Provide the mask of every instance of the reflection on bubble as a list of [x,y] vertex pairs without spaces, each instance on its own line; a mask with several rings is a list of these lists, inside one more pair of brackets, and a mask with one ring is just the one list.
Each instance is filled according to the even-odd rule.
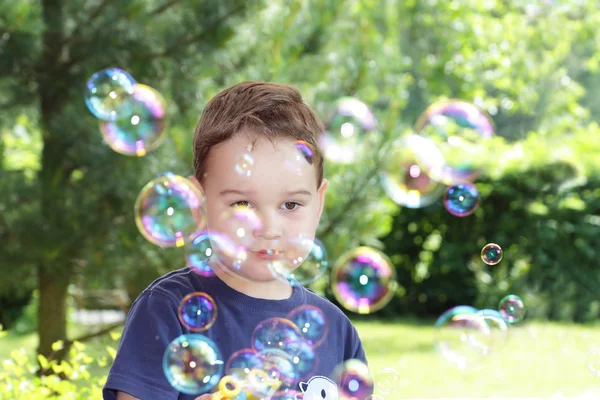
[[437,165],[444,165],[445,161],[442,154],[437,148],[434,143],[423,137],[416,135],[408,135],[393,142],[392,146],[380,173],[380,179],[382,186],[386,193],[395,203],[408,208],[420,208],[425,207],[437,201],[444,194],[445,185],[433,180],[425,172]]
[[435,348],[445,360],[460,369],[464,369],[474,367],[489,352],[491,336],[490,328],[485,320],[478,314],[478,310],[469,306],[457,306],[447,311],[440,316],[436,322],[436,339]]
[[501,315],[509,324],[513,324],[522,321],[526,315],[527,310],[523,301],[518,295],[511,294],[504,297],[500,300],[498,308]]
[[190,240],[192,235],[196,233],[199,227],[203,225],[204,215],[202,208],[204,197],[200,191],[190,180],[177,175],[169,174],[158,177],[147,184],[138,195],[134,208],[135,220],[140,233],[150,242],[162,247],[180,247]]
[[262,230],[262,223],[259,217],[253,209],[248,207],[234,207],[236,208],[227,209],[221,216],[221,221],[220,225],[227,234],[232,239],[238,244],[247,248],[252,248],[255,243],[254,232]]
[[351,359],[341,364],[335,368],[332,375],[332,379],[338,387],[340,399],[346,400],[357,399],[364,399],[373,394],[374,388],[374,382],[368,367],[365,363],[357,359]]
[[206,277],[214,276],[214,272],[208,262],[212,254],[212,248],[208,234],[205,230],[194,235],[191,241],[186,245],[186,256],[187,266],[199,275]]
[[178,309],[178,317],[182,324],[188,329],[193,332],[201,332],[210,328],[215,322],[217,315],[217,307],[212,297],[205,293],[199,292],[191,293],[184,297]]
[[471,103],[460,100],[445,100],[433,104],[424,111],[416,122],[415,129],[419,134],[432,140],[438,145],[446,161],[446,165],[433,168],[427,172],[435,180],[450,185],[465,181],[473,181],[478,175],[485,161],[481,141],[494,136],[494,124],[487,114]]
[[250,373],[253,369],[262,370],[263,366],[262,360],[258,357],[258,353],[252,349],[242,349],[232,354],[229,358],[225,366],[225,373],[234,377],[241,381],[245,381]]
[[118,68],[108,68],[97,72],[92,75],[86,84],[85,101],[88,108],[98,119],[109,121],[114,121],[132,111],[122,107],[127,105],[125,103],[114,101],[117,97],[125,95],[131,95],[136,84],[135,79],[127,72]]
[[106,121],[100,120],[100,130],[106,143],[116,152],[126,155],[144,156],[149,152],[156,150],[162,143],[165,137],[167,125],[167,105],[165,100],[159,92],[148,86],[136,83],[131,94],[120,92],[114,102],[126,105],[128,112],[113,121]]
[[170,343],[165,351],[163,359],[163,370],[168,381],[176,390],[186,394],[197,395],[207,392],[215,386],[221,378],[223,373],[223,363],[220,351],[214,342],[208,338],[200,334],[185,334],[178,337]]
[[445,192],[443,202],[446,209],[449,213],[455,216],[462,217],[470,215],[475,211],[479,203],[479,194],[475,185],[468,183],[460,183],[455,185],[449,186]]
[[361,149],[366,134],[376,129],[377,121],[368,106],[360,100],[349,97],[343,97],[336,104],[333,112],[326,125],[326,129],[320,138],[320,145],[323,150],[325,158],[333,162],[340,163],[351,163],[357,160],[361,153]]
[[391,368],[384,368],[375,374],[376,393],[384,395],[388,395],[396,392],[399,385],[399,374],[395,369]]
[[304,285],[308,285],[318,280],[325,272],[328,266],[327,252],[322,242],[317,239],[297,238],[289,241],[289,250],[285,253],[284,257],[274,260],[268,263],[268,267],[275,278],[284,281]]
[[301,337],[309,343],[314,348],[320,346],[325,340],[329,331],[329,325],[325,313],[317,307],[310,305],[305,305],[296,308],[289,313],[286,318],[295,324],[299,329]]
[[260,351],[267,349],[279,349],[284,350],[289,342],[298,341],[301,336],[297,326],[288,319],[275,317],[264,320],[257,325],[253,332],[251,341],[253,350]]
[[387,305],[392,298],[397,286],[395,271],[388,257],[379,251],[368,247],[359,247],[343,254],[333,267],[332,276],[332,290],[337,301],[346,309],[350,311],[365,314],[377,311]]
[[251,177],[254,164],[254,160],[253,156],[249,153],[243,153],[236,158],[236,162],[234,166],[234,169],[237,174],[244,177]]
[[501,261],[503,256],[503,252],[500,246],[494,243],[489,243],[484,246],[481,251],[481,257],[484,263],[488,265],[496,265]]

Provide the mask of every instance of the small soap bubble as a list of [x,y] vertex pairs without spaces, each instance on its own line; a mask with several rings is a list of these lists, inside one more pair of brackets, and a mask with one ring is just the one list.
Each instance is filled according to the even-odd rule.
[[359,359],[352,359],[346,361],[335,368],[332,375],[332,379],[337,385],[340,399],[346,400],[357,399],[364,399],[373,394],[374,388],[374,383],[373,378],[367,365]]
[[376,373],[374,379],[376,386],[376,393],[383,395],[388,395],[396,392],[399,385],[399,374],[395,369],[391,368],[384,368]]
[[380,172],[380,180],[385,193],[396,203],[407,208],[420,208],[425,207],[437,201],[442,195],[445,189],[444,185],[430,178],[426,171],[438,166],[441,168],[445,163],[443,156],[432,141],[417,135],[408,135],[394,141],[384,164]]
[[496,265],[501,261],[503,257],[503,253],[502,248],[498,245],[494,243],[489,243],[484,246],[481,251],[481,258],[485,264],[490,265]]
[[282,257],[272,260],[268,263],[268,267],[275,278],[305,286],[317,281],[326,271],[328,266],[327,252],[322,242],[319,239],[299,238],[289,240],[289,250],[284,253]]
[[462,217],[470,215],[474,212],[479,204],[479,193],[475,185],[468,183],[460,183],[448,187],[445,192],[443,202],[444,206],[449,213],[455,216]]
[[196,186],[189,180],[178,175],[169,174],[157,177],[146,185],[140,192],[135,202],[134,211],[136,224],[141,234],[150,242],[162,247],[180,247],[192,239],[193,235],[197,233],[204,220],[204,213],[202,209],[204,201],[204,196]]
[[234,207],[236,208],[231,208],[222,213],[220,219],[220,231],[225,234],[237,244],[247,248],[252,248],[254,245],[256,240],[254,234],[262,229],[262,223],[258,215],[252,208],[246,207]]
[[116,101],[116,98],[125,95],[131,95],[136,84],[135,79],[127,72],[118,68],[107,68],[93,74],[87,82],[86,86],[85,101],[88,108],[98,119],[109,121],[114,121],[132,111],[123,107],[128,104]]
[[391,262],[387,256],[378,250],[368,247],[358,247],[343,254],[333,267],[332,276],[332,288],[335,298],[345,309],[362,314],[368,314],[379,310],[389,303],[392,298],[397,287],[396,274]]
[[239,175],[245,177],[251,177],[254,164],[254,159],[251,154],[246,152],[247,153],[240,154],[236,159],[234,167],[235,172]]
[[192,240],[186,245],[186,259],[188,267],[201,276],[208,277],[214,276],[214,272],[209,264],[209,260],[212,255],[212,248],[209,236],[207,231],[201,231],[193,236]]
[[197,395],[208,392],[216,385],[217,385],[223,374],[223,363],[221,353],[215,343],[207,337],[200,334],[182,334],[170,343],[165,351],[163,359],[163,370],[167,380],[173,388],[183,393],[193,395]]
[[286,317],[298,327],[301,337],[309,343],[313,349],[321,345],[327,337],[329,330],[328,320],[324,312],[316,306],[308,305],[303,305],[292,310]]
[[121,154],[142,157],[148,153],[155,150],[161,145],[165,138],[167,130],[167,104],[161,93],[146,85],[136,84],[131,94],[127,93],[120,94],[125,98],[118,97],[114,102],[118,103],[127,104],[128,112],[122,115],[113,121],[100,120],[100,130],[106,143],[116,152]]
[[225,373],[234,377],[241,381],[246,381],[251,370],[255,369],[262,370],[263,366],[263,362],[256,351],[252,349],[241,349],[230,356],[225,366]]
[[217,316],[217,307],[212,297],[205,293],[198,292],[188,294],[184,297],[178,309],[178,318],[183,325],[192,332],[202,332],[209,329],[214,323]]
[[518,296],[513,294],[509,294],[501,299],[499,303],[498,309],[503,318],[510,324],[513,324],[522,321],[526,315],[527,311],[524,301]]
[[479,315],[477,309],[469,306],[457,306],[447,311],[441,315],[435,323],[436,333],[435,349],[445,360],[459,369],[463,369],[476,367],[479,361],[488,354],[490,346],[491,334],[490,328],[484,318]]
[[377,122],[373,114],[367,105],[358,99],[349,97],[343,97],[335,105],[334,110],[327,122],[325,131],[320,138],[320,144],[323,150],[325,158],[333,162],[344,164],[355,162],[360,157],[361,153],[360,149],[364,143],[366,134],[374,130],[377,126]]
[[285,318],[273,317],[260,322],[254,330],[251,337],[252,348],[257,351],[261,351],[267,349],[277,349],[284,350],[290,341],[296,341],[300,340],[301,336],[299,329],[293,322]]
[[461,100],[452,99],[437,102],[428,107],[417,120],[415,127],[416,132],[434,141],[441,151],[446,161],[446,165],[442,168],[434,168],[428,171],[429,175],[435,180],[450,185],[466,181],[473,181],[479,174],[485,162],[482,141],[494,136],[494,125],[490,117],[476,106],[468,102]]
[[302,140],[295,141],[295,146],[298,151],[291,159],[285,161],[286,167],[296,175],[301,176],[303,172],[307,170],[307,166],[313,165],[315,157],[316,152],[313,146],[307,142]]

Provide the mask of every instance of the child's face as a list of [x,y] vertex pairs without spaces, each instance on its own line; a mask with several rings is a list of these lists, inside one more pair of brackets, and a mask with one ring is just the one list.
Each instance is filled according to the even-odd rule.
[[[233,138],[212,148],[206,164],[206,172],[202,185],[206,200],[206,220],[208,231],[223,233],[238,246],[244,245],[247,249],[247,257],[240,267],[226,266],[245,278],[256,281],[269,281],[275,279],[267,266],[271,262],[288,262],[299,257],[304,260],[310,250],[310,246],[298,246],[301,238],[313,240],[322,211],[327,184],[325,179],[318,188],[315,166],[307,160],[296,146],[296,140],[283,138],[274,141],[247,134],[239,134]],[[225,217],[241,207],[248,207],[250,213],[254,212],[262,225],[254,230],[242,243],[236,234],[236,223]],[[245,154],[251,157],[239,171]],[[214,248],[219,244],[211,239]]]

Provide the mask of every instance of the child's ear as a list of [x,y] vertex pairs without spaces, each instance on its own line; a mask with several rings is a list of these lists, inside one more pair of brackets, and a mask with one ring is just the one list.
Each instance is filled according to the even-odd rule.
[[326,191],[329,183],[327,179],[323,179],[318,191],[319,207],[317,217],[317,224],[320,219],[324,208],[324,204]]
[[[206,200],[204,200],[200,209],[196,209],[192,210],[192,212],[196,225],[203,228],[206,224]],[[201,184],[194,175],[188,178],[192,183],[192,184],[198,188],[201,192],[204,197],[204,190]]]

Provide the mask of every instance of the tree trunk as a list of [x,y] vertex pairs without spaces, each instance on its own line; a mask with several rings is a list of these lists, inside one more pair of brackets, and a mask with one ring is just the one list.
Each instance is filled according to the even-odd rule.
[[38,282],[39,298],[38,321],[38,328],[39,342],[38,353],[47,356],[51,355],[55,359],[61,359],[63,355],[62,352],[52,353],[52,343],[67,338],[67,318],[66,301],[68,288],[70,281],[70,274],[64,273],[63,271],[57,272],[55,268],[49,270],[45,265],[40,265],[38,269]]

